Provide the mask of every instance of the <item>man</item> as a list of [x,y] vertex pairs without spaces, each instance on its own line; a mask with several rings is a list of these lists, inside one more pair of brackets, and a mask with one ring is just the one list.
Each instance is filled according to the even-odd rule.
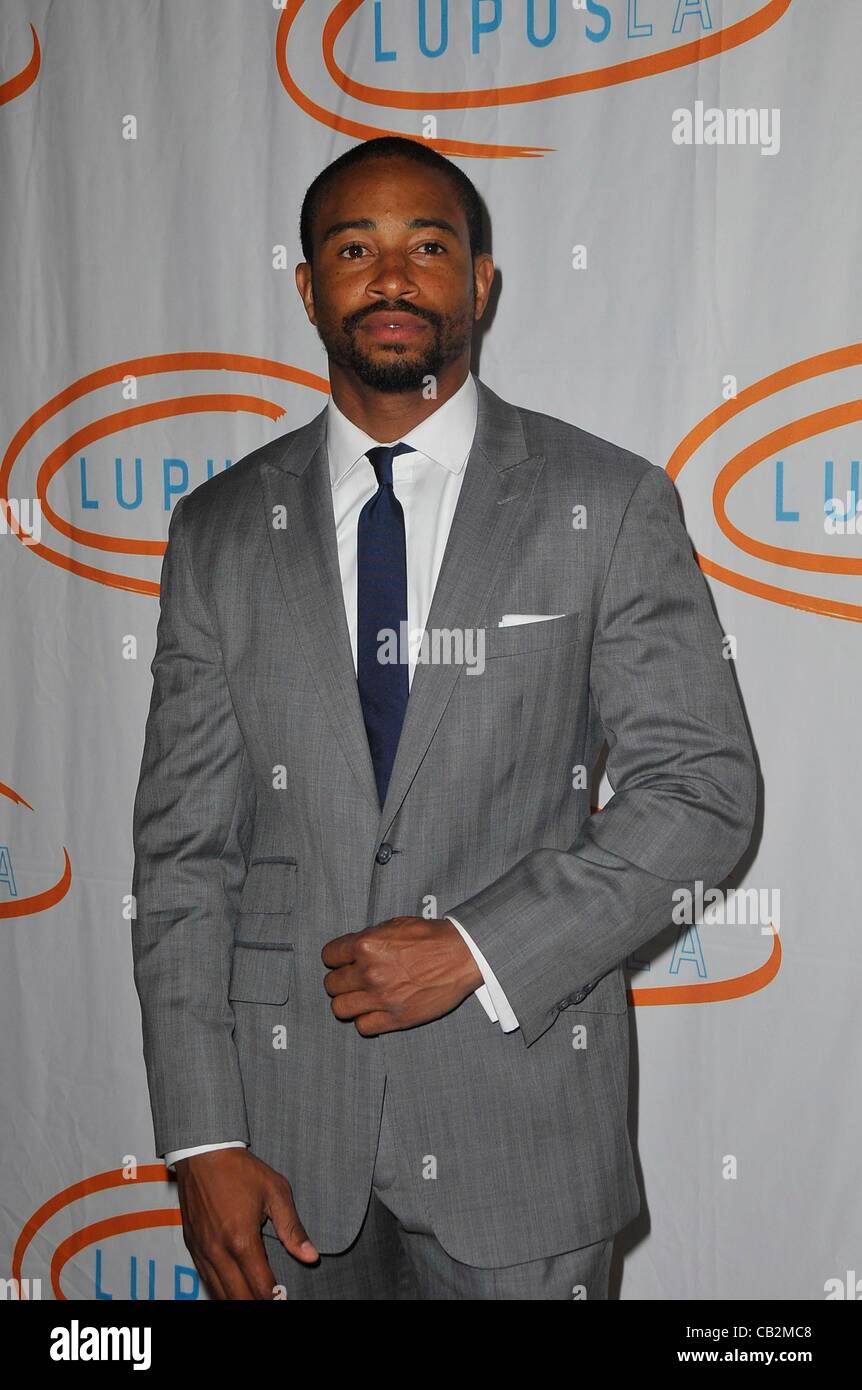
[[[136,916],[133,943],[157,1151],[176,1167],[185,1240],[216,1299],[288,1298],[606,1299],[613,1236],[640,1210],[626,1121],[629,1043],[623,961],[670,922],[674,889],[726,877],[749,842],[756,798],[753,756],[721,635],[665,473],[642,458],[559,420],[506,403],[469,371],[472,330],[486,306],[495,268],[483,245],[479,197],[462,171],[421,143],[388,136],[351,149],[315,179],[303,203],[297,288],[330,358],[331,401],[309,424],[267,444],[177,503],[165,555],[152,702],[134,815]],[[605,740],[613,798],[591,816],[590,780]]]

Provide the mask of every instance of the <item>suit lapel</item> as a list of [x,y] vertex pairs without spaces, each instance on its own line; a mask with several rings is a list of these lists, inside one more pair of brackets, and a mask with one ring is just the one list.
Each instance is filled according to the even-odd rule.
[[[483,626],[492,590],[505,561],[507,549],[518,528],[545,459],[540,455],[530,455],[526,446],[520,417],[515,407],[502,400],[477,378],[479,396],[477,426],[426,624],[426,631],[449,629],[461,632]],[[462,665],[417,662],[399,743],[379,827],[380,838],[385,837],[422,762],[462,670]]]
[[[262,468],[268,527],[283,594],[300,644],[317,687],[323,711],[367,800],[379,812],[379,801],[355,673],[342,591],[325,438],[325,410],[295,435],[284,457]],[[286,523],[282,530],[272,526],[273,508],[283,505]]]
[[[380,810],[353,662],[342,593],[325,442],[325,408],[310,424],[296,432],[283,456],[261,468],[269,522],[277,505],[286,507],[286,529],[269,529],[283,592],[301,645],[318,688],[323,709],[365,796],[374,808]],[[477,378],[478,400],[477,426],[425,628],[462,631],[483,626],[491,593],[545,460],[528,452],[519,413]],[[462,669],[459,664],[418,663],[415,668],[405,718],[385,802],[380,814],[379,837],[385,836],[423,760]]]

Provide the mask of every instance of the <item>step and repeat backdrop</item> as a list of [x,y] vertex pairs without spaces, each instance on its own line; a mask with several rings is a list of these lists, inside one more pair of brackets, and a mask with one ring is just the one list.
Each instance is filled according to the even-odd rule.
[[862,5],[852,0],[38,0],[0,0],[0,499],[0,1052],[0,1244],[5,1295],[80,1300],[206,1298],[182,1240],[175,1186],[155,1156],[131,963],[131,816],[150,695],[160,571],[170,513],[176,500],[259,445],[311,419],[327,399],[326,359],[294,288],[300,198],[318,171],[355,142],[391,132],[422,138],[460,164],[485,198],[499,277],[473,368],[503,398],[568,420],[649,458],[673,477],[737,675],[762,773],[762,812],[753,846],[731,882],[689,906],[641,959],[628,960],[632,1030],[632,1132],[638,1147],[644,1211],[621,1239],[620,1299],[857,1299],[862,1297],[862,1112],[859,691],[862,605],[860,211]]

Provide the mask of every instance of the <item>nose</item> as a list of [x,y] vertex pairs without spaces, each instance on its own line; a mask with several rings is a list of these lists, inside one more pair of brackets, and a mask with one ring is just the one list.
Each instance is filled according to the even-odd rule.
[[375,297],[384,297],[391,302],[401,299],[410,299],[416,295],[418,288],[413,280],[409,259],[404,252],[393,247],[379,255],[373,278],[367,283],[367,292]]

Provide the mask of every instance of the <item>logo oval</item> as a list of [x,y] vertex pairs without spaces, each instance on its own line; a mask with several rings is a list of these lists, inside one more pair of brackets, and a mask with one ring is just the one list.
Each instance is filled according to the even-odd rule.
[[[857,556],[783,545],[754,536],[728,516],[728,502],[734,489],[768,459],[832,430],[856,424],[862,419],[862,399],[848,391],[844,373],[857,372],[862,364],[862,343],[855,343],[795,362],[759,380],[721,404],[690,430],[673,452],[666,470],[675,482],[687,467],[696,485],[699,457],[705,470],[710,450],[722,452],[718,432],[731,426],[745,434],[745,413],[768,411],[782,420],[766,432],[753,425],[754,440],[730,450],[712,485],[712,509],[717,531],[713,546],[723,543],[741,558],[734,564],[708,556],[699,548],[695,551],[702,572],[729,586],[767,601],[834,618],[862,622],[862,605],[848,583],[862,573],[862,560]],[[758,572],[758,565],[799,572],[795,587],[771,582]],[[830,401],[817,410],[798,413],[799,403],[819,387],[824,400],[828,393],[849,398]],[[749,556],[754,564],[740,562]],[[805,582],[803,576],[817,577]]]
[[[77,451],[120,432],[160,421],[205,413],[253,413],[277,422],[287,411],[285,404],[258,396],[220,390],[215,392],[151,401],[93,419],[47,452],[36,472],[35,492],[43,517],[50,522],[56,532],[76,545],[102,554],[161,558],[167,541],[124,535],[107,535],[76,524],[59,514],[47,497],[48,486]],[[150,355],[119,362],[85,375],[40,407],[17,431],[0,464],[0,501],[11,524],[9,497],[13,490],[13,471],[31,440],[46,426],[74,403],[131,378],[150,377],[165,373],[218,373],[222,382],[225,373],[264,378],[307,388],[328,396],[329,382],[318,375],[284,363],[241,355],[205,352]],[[159,580],[91,563],[31,539],[24,542],[34,554],[68,572],[101,585],[158,597]]]
[[[326,73],[341,93],[361,102],[392,110],[428,112],[438,110],[492,108],[558,98],[647,78],[706,60],[753,40],[775,25],[788,10],[793,0],[766,0],[740,19],[701,34],[698,38],[624,61],[529,82],[490,87],[426,90],[403,90],[362,82],[350,77],[335,57],[336,44],[354,15],[363,8],[364,0],[338,0],[322,25],[321,48]],[[308,115],[331,129],[363,141],[392,133],[415,138],[447,155],[498,158],[540,155],[551,151],[547,148],[418,136],[356,120],[327,108],[308,95],[292,72],[286,55],[291,32],[305,10],[305,0],[287,0],[276,31],[276,67],[287,95]],[[375,45],[380,48],[382,21],[379,7],[365,7],[373,21]],[[607,11],[612,0],[605,0],[591,12],[583,11],[584,18],[597,18],[600,11]],[[307,41],[303,49],[306,66],[309,49]]]

